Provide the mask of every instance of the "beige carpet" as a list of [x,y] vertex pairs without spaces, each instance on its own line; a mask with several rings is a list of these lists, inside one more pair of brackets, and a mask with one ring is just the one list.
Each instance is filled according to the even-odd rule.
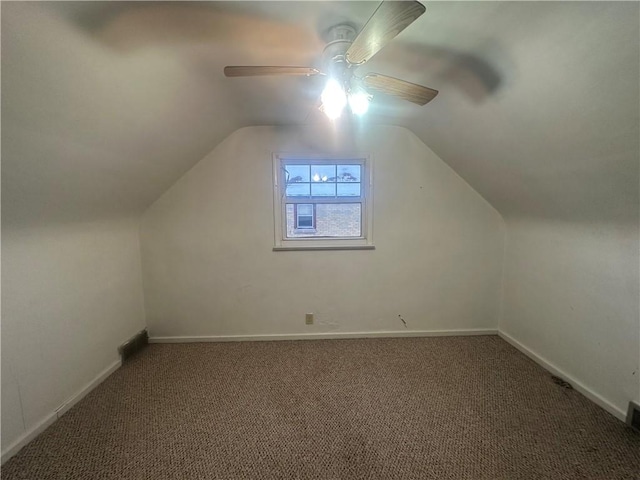
[[497,337],[480,337],[348,340],[170,345],[152,345],[121,368],[2,468],[2,479],[341,479],[640,479],[640,436],[576,392],[555,384],[548,373]]

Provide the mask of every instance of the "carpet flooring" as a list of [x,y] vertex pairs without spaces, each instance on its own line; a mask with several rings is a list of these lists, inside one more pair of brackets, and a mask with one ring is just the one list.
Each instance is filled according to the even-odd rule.
[[299,341],[152,345],[134,357],[2,467],[2,479],[59,480],[136,479],[636,479],[640,479],[640,436],[571,388],[554,382],[551,375],[497,336]]

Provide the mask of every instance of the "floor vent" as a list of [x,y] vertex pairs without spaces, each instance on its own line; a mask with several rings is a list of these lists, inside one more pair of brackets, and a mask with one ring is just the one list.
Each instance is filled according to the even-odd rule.
[[123,363],[132,356],[141,350],[148,345],[148,334],[145,328],[119,347],[118,350],[121,356],[121,359]]
[[634,402],[630,402],[627,415],[627,424],[640,433],[640,405]]

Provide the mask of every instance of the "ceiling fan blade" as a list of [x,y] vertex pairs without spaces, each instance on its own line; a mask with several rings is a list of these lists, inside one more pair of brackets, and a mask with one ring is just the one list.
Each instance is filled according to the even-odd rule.
[[319,70],[309,67],[281,66],[226,66],[224,69],[225,76],[230,77],[261,76],[276,75],[312,76],[322,74]]
[[425,12],[425,7],[417,1],[383,1],[363,28],[347,51],[345,56],[347,61],[351,64],[359,65],[367,61],[409,25]]
[[420,105],[424,105],[434,99],[438,93],[438,91],[430,88],[376,73],[372,73],[365,76],[363,79],[365,86],[372,90],[385,94],[395,96]]

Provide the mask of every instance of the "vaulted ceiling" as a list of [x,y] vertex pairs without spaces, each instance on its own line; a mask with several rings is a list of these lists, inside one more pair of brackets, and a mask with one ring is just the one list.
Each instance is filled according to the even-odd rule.
[[[377,6],[377,2],[2,2],[2,222],[15,223],[76,220],[140,213],[233,130],[250,125],[326,124],[327,120],[315,108],[323,83],[322,78],[225,78],[222,72],[226,64],[319,66],[326,28],[347,21],[361,28]],[[575,221],[638,221],[640,4],[632,2],[425,2],[428,11],[361,69],[394,76],[437,89],[440,96],[424,107],[378,96],[363,123],[382,123],[407,126],[507,218],[522,216]]]

